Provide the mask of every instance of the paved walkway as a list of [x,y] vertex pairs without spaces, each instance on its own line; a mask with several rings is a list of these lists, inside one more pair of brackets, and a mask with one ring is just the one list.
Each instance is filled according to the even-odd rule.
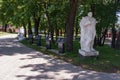
[[5,36],[0,38],[0,80],[120,80],[120,74],[111,74],[92,71],[82,69],[82,68],[74,66],[68,63],[62,61],[58,59],[54,59],[48,56],[49,55],[44,55],[41,53],[32,49],[28,48],[21,44],[16,40],[14,39],[15,35],[8,35],[10,36]]

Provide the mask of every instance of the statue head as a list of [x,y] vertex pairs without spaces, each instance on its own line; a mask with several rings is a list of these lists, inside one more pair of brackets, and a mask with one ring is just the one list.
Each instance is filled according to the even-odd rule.
[[88,16],[91,17],[92,17],[93,13],[92,15],[92,12],[88,12]]

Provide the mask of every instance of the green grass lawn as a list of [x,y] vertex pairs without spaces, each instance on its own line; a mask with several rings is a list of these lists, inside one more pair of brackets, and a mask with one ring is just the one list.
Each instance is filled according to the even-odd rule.
[[[99,57],[98,58],[90,57],[85,57],[85,58],[80,56],[78,53],[78,49],[80,48],[79,41],[74,41],[74,50],[71,52],[65,52],[64,55],[59,55],[49,51],[47,49],[43,49],[38,46],[37,46],[34,44],[30,45],[28,41],[29,40],[25,40],[20,42],[27,46],[36,50],[43,52],[45,54],[47,54],[53,57],[61,59],[65,61],[73,64],[77,66],[79,66],[85,69],[93,70],[101,72],[107,72],[112,73],[110,72],[115,73],[120,73],[120,50],[112,49],[110,46],[106,45],[105,45],[101,47],[96,47],[96,51],[97,49],[100,53]],[[57,49],[57,44],[55,43],[56,44],[52,44],[52,48]],[[42,39],[42,46],[45,46],[45,41],[46,40]]]

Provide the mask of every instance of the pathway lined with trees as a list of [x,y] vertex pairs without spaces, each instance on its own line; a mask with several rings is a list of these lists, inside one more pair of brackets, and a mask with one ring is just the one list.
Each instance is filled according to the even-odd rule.
[[[5,36],[7,37],[1,37],[0,40],[0,75],[0,80],[35,80],[42,80],[40,79],[47,80],[45,79],[50,80],[70,80],[120,80],[120,74],[114,74],[116,73],[109,74],[111,73],[106,73],[91,71],[83,69],[78,66],[74,66],[61,60],[51,57],[40,52],[34,50],[23,45],[16,41],[15,37],[17,36],[13,34],[10,35]],[[12,36],[13,38],[10,37]]]
[[[25,31],[25,36],[30,34],[34,34],[35,36],[42,32],[47,36],[51,36],[53,44],[59,37],[60,36],[64,36],[66,40],[66,49],[69,53],[70,52],[74,50],[73,46],[74,46],[73,42],[73,38],[74,36],[79,37],[81,37],[77,35],[80,33],[79,26],[79,22],[82,17],[86,15],[88,11],[92,11],[94,15],[98,22],[97,25],[97,35],[95,40],[96,44],[97,45],[102,46],[104,45],[105,37],[106,34],[108,30],[112,28],[112,47],[115,48],[120,48],[120,45],[115,46],[117,45],[115,44],[119,44],[119,37],[116,42],[116,31],[115,24],[117,20],[116,15],[116,11],[119,11],[120,7],[119,5],[120,1],[118,0],[94,0],[60,0],[62,1],[54,0],[39,0],[41,1],[35,0],[21,0],[23,1],[5,0],[7,1],[0,0],[0,22],[3,27],[5,32],[8,25],[16,25],[14,26],[19,27],[23,26]],[[32,28],[34,28],[34,33],[32,32]]]
[[[26,38],[26,40],[23,40],[23,44],[24,44],[30,47],[40,49],[40,46],[36,46],[36,37],[41,34],[42,47],[47,45],[45,41],[49,36],[51,40],[51,44],[53,49],[57,49],[58,43],[57,43],[59,39],[64,39],[65,43],[65,54],[60,57],[65,57],[67,61],[87,69],[101,71],[120,73],[120,66],[119,62],[120,52],[120,25],[118,24],[117,23],[117,19],[116,12],[120,12],[120,0],[28,0],[0,0],[0,26],[3,31],[6,32],[8,26],[12,26],[19,29],[19,28],[23,27],[24,29],[24,35]],[[5,80],[8,80],[12,75],[14,78],[10,80],[16,79],[14,80],[19,80],[18,77],[21,80],[26,79],[26,80],[43,78],[44,79],[75,79],[86,80],[89,78],[93,80],[97,79],[98,78],[101,80],[116,80],[120,78],[118,74],[110,74],[94,72],[83,70],[79,67],[79,68],[71,65],[72,64],[65,63],[60,61],[56,62],[58,60],[47,56],[48,59],[46,59],[46,55],[44,55],[41,53],[34,50],[28,48],[15,41],[9,37],[5,35],[4,39],[0,38],[0,56],[1,62],[4,58],[6,60],[0,63],[3,67],[1,65],[0,70],[3,71],[3,74],[0,74],[0,79],[4,79],[6,76]],[[100,55],[98,59],[93,58],[89,57],[84,59],[79,56],[78,51],[80,42],[80,30],[79,23],[82,17],[86,16],[89,11],[92,11],[93,15],[96,19],[97,23],[96,27],[97,33],[94,46],[100,53]],[[106,38],[106,34],[107,34],[110,29],[111,38],[110,36],[111,42],[110,46],[106,45],[104,45]],[[32,44],[28,44],[28,38],[31,36],[29,35],[33,35],[34,40]],[[12,65],[5,71],[2,69],[8,66],[8,65]],[[14,74],[18,71],[20,72],[20,75],[18,75]],[[44,63],[38,61],[45,60],[46,62]],[[14,66],[15,70],[12,71],[11,70]],[[5,75],[6,74],[11,71],[11,72],[11,74]],[[21,71],[21,69],[25,68],[25,70]],[[62,72],[66,74],[65,75],[61,74]],[[70,68],[65,66],[69,66],[70,65]],[[24,72],[26,72],[25,75],[24,74],[23,76]],[[69,76],[64,76],[67,74]],[[56,76],[60,76],[61,77],[56,77]],[[8,64],[4,64],[8,62]],[[44,74],[41,73],[44,72]]]

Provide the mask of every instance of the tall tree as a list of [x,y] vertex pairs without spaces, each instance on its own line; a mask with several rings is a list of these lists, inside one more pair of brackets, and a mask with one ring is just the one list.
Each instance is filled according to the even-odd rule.
[[116,6],[114,2],[105,2],[104,0],[100,3],[98,3],[94,6],[96,7],[95,10],[95,16],[97,20],[98,23],[97,23],[96,27],[97,31],[97,35],[98,45],[100,45],[100,46],[104,44],[105,38],[107,36],[105,36],[107,32],[107,30],[111,28],[111,27],[114,28],[116,21],[117,17],[116,19],[116,9],[115,11]]
[[[14,4],[12,3],[12,1],[9,1],[9,0],[3,1],[1,2],[1,6],[0,6],[0,20],[2,23],[5,32],[6,31],[9,22],[14,14]],[[12,5],[13,4],[13,5]]]
[[73,37],[74,27],[74,23],[77,9],[78,5],[78,0],[69,0],[70,6],[70,11],[69,11],[66,25],[66,50],[70,52],[71,51],[73,50]]

